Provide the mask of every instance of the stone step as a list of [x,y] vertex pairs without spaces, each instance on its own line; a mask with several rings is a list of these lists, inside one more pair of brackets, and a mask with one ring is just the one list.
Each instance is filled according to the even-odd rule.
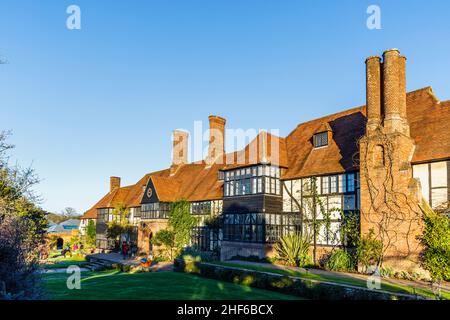
[[98,271],[102,270],[107,269],[104,265],[94,264],[95,263],[90,263],[85,266],[85,268],[86,268],[92,271]]

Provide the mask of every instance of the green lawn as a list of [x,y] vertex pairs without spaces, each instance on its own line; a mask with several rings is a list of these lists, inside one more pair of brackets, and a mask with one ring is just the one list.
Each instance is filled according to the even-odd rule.
[[[213,262],[215,264],[263,272],[268,272],[290,276],[296,276],[301,278],[345,284],[367,288],[367,283],[363,280],[344,275],[340,276],[319,275],[311,273],[284,269],[277,269],[273,266],[269,264],[265,267],[257,265],[251,265],[227,262]],[[398,293],[405,293],[418,294],[428,298],[434,298],[434,293],[430,290],[419,288],[415,288],[404,285],[387,283],[382,280],[381,287],[382,290]],[[450,292],[442,291],[442,297],[447,300],[450,300]]]
[[235,284],[203,278],[183,273],[169,272],[137,273],[133,274],[114,271],[105,271],[101,272],[82,272],[81,290],[70,290],[65,286],[68,275],[64,273],[48,274],[43,275],[45,286],[49,299],[61,300],[70,299],[81,299],[85,300],[98,299],[155,299],[159,300],[180,299],[202,299],[211,300],[230,299],[245,300],[268,299],[301,299],[296,297]]

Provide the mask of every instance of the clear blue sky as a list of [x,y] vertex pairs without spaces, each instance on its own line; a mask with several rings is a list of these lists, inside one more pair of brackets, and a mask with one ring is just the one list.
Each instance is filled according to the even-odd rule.
[[[9,63],[0,67],[0,130],[13,130],[11,142],[15,144],[14,157],[23,165],[33,164],[42,180],[36,189],[46,201],[41,205],[47,210],[58,211],[69,205],[82,213],[109,189],[109,175],[120,175],[124,184],[134,183],[147,172],[168,167],[171,155],[171,131],[175,128],[192,129],[194,120],[206,120],[209,113],[227,117],[227,126],[233,128],[279,128],[282,136],[287,135],[298,123],[365,103],[364,58],[395,46],[408,57],[407,78],[409,91],[430,85],[442,100],[450,99],[449,79],[450,69],[450,40],[450,1],[261,1],[257,0],[101,1],[38,1],[2,0],[0,4],[0,56],[6,57]],[[66,7],[71,4],[79,5],[82,12],[82,29],[70,31],[66,27]],[[381,7],[382,30],[366,29],[366,9],[372,3]]]

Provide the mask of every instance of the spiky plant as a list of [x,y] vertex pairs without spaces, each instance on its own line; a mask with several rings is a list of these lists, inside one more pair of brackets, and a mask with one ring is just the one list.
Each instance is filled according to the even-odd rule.
[[281,237],[275,245],[274,248],[276,250],[277,254],[280,259],[286,261],[290,265],[299,267],[300,266],[304,266],[310,263],[309,249],[311,244],[309,238],[303,236],[299,233],[290,233]]

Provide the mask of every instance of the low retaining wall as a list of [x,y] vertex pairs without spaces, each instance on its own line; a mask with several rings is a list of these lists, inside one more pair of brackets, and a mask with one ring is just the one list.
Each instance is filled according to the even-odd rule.
[[174,271],[195,274],[212,279],[236,283],[262,289],[269,290],[315,300],[412,300],[423,299],[419,296],[399,293],[395,293],[379,290],[371,290],[367,288],[333,283],[276,274],[268,272],[262,272],[232,267],[215,265],[213,264],[195,261],[186,261],[182,259],[176,259],[174,262]]

